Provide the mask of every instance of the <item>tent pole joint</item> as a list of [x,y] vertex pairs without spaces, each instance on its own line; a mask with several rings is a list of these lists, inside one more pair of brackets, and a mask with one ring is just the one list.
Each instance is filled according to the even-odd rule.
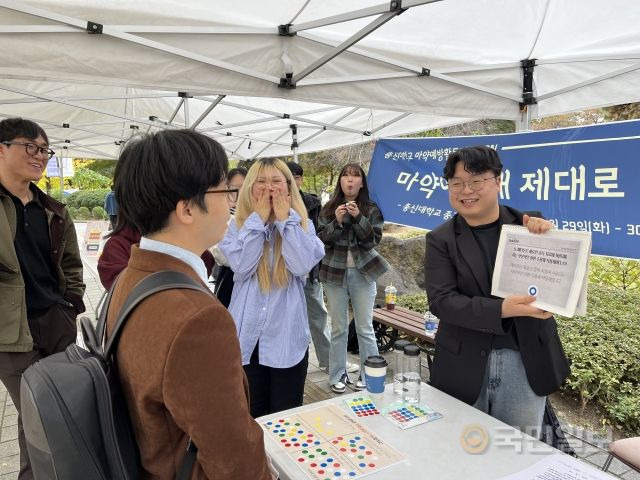
[[280,81],[278,85],[279,88],[291,89],[295,89],[296,88],[296,84],[293,80],[293,74],[291,73],[286,73],[284,77],[280,78]]
[[92,34],[102,34],[103,32],[103,25],[96,22],[94,22],[88,21],[86,27],[87,33]]
[[298,145],[297,128],[297,124],[291,124],[290,126],[292,134],[292,138],[291,149],[294,150],[298,148],[299,144]]
[[177,92],[178,97],[183,98],[193,98],[193,95],[188,92]]
[[402,0],[391,0],[389,6],[389,11],[392,12],[399,12],[401,13],[406,10],[406,8],[402,8]]
[[68,123],[63,123],[62,126],[64,128],[70,128],[70,124]]
[[521,111],[525,111],[528,105],[532,105],[537,104],[537,99],[534,95],[533,88],[533,81],[534,71],[536,64],[536,59],[525,59],[521,61],[521,67],[523,71],[523,83],[522,102],[520,102],[520,107]]
[[422,67],[422,69],[418,76],[430,76],[431,72],[429,71],[431,70],[425,67]]
[[278,35],[281,36],[287,36],[292,37],[297,35],[297,32],[291,32],[291,27],[294,25],[290,23],[286,24],[283,24],[278,26]]

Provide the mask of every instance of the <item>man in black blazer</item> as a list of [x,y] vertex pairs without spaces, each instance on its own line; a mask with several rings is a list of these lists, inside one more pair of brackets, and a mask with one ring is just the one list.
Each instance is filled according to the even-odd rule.
[[491,296],[491,282],[501,227],[505,224],[525,225],[531,232],[543,234],[554,226],[551,222],[538,218],[537,214],[528,215],[498,203],[502,166],[496,151],[484,146],[462,148],[449,156],[443,172],[448,183],[450,204],[458,212],[453,218],[426,235],[425,276],[430,309],[440,320],[436,341],[436,352],[431,374],[431,382],[433,386],[527,433],[540,432],[546,396],[558,389],[570,371],[557,331],[556,323],[551,314],[531,305],[535,297],[527,295],[499,298]]

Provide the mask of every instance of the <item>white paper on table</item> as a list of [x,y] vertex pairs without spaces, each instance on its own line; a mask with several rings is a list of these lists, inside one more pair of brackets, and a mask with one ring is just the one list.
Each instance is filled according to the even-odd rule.
[[502,477],[497,480],[612,480],[614,477],[583,462],[567,455],[557,454],[546,457],[539,462],[517,473]]
[[526,227],[514,225],[504,225],[501,231],[492,283],[492,295],[504,298],[511,295],[535,295],[537,300],[531,304],[546,311],[569,317],[586,314],[587,298],[587,277],[591,248],[591,232],[552,230],[543,234],[531,234]]

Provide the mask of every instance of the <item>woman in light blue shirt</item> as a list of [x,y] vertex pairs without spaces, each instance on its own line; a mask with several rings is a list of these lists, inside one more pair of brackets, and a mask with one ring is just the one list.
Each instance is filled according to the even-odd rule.
[[302,405],[308,358],[308,348],[310,337],[305,299],[303,288],[307,274],[324,257],[324,246],[315,233],[312,222],[308,221],[306,209],[289,169],[284,162],[276,159],[264,159],[256,162],[249,171],[238,200],[235,215],[219,248],[226,257],[234,274],[234,286],[229,310],[235,321],[240,343],[243,363],[250,387],[251,415],[256,417]]

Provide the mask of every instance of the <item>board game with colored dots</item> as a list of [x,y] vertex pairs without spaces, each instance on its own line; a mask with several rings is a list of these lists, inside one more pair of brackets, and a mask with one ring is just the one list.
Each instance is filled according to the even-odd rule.
[[409,404],[401,402],[395,402],[386,406],[382,410],[383,416],[401,428],[406,429],[442,418],[442,414],[435,411],[426,405],[417,403],[413,404]]
[[345,402],[357,417],[364,417],[378,415],[381,413],[369,397],[357,397],[355,398],[345,400]]
[[269,437],[279,444],[311,480],[356,479],[383,469],[402,461],[405,457],[359,423],[346,412],[335,406],[331,405],[289,416],[262,422],[261,425]]

